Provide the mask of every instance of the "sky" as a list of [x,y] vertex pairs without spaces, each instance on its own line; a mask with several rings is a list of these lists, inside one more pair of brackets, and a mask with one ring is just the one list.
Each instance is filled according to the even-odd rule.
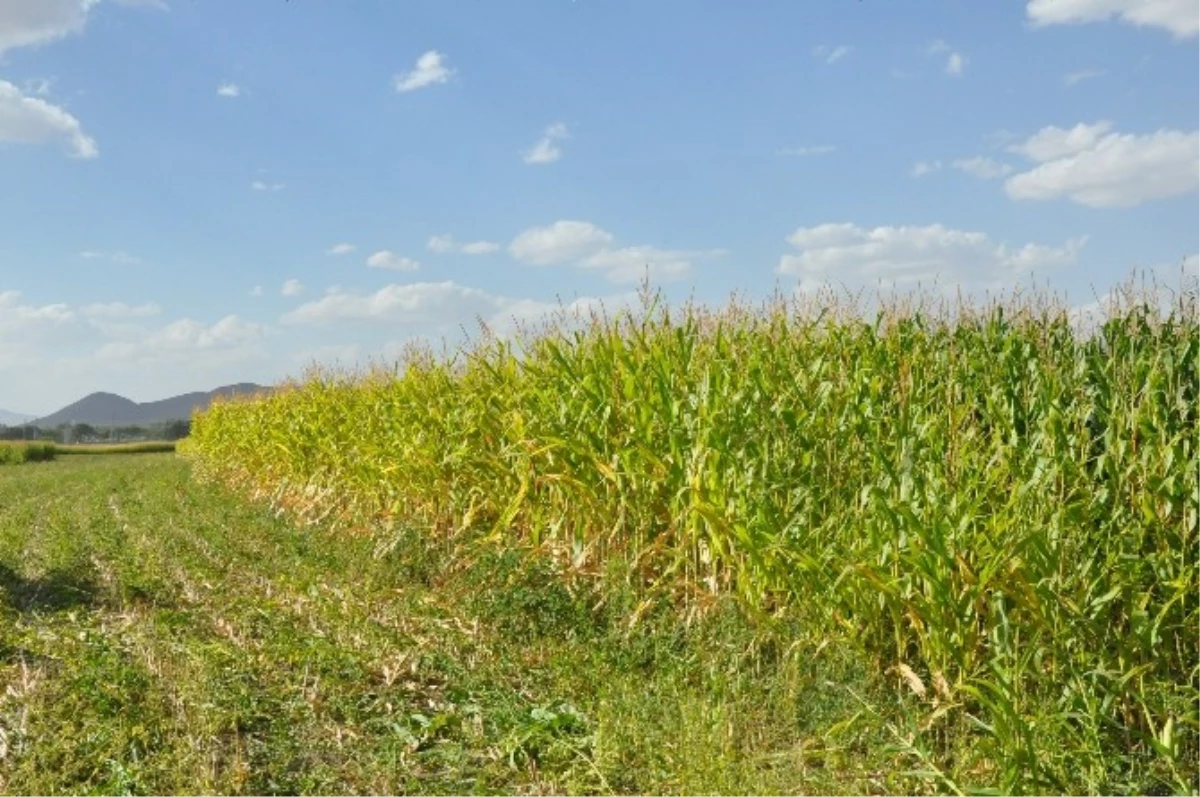
[[1094,303],[1138,268],[1175,276],[1197,267],[1200,91],[1196,0],[820,0],[732,3],[716,0],[353,0],[0,0],[0,408],[41,416],[98,389],[145,401],[241,381],[273,383],[318,362],[348,366],[394,356],[412,339],[457,340],[485,325],[503,334],[558,307],[620,307],[646,278],[672,301],[714,302],[820,289],[902,291],[918,287],[977,295],[1037,284],[1079,307]]

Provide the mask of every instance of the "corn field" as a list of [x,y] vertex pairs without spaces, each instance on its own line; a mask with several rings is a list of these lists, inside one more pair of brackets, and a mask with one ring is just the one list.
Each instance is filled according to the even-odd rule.
[[57,453],[57,448],[53,443],[45,442],[8,442],[0,441],[0,465],[49,461],[54,459]]
[[1019,295],[980,306],[895,301],[872,315],[833,295],[722,308],[670,307],[648,294],[640,309],[578,321],[566,317],[507,339],[487,334],[451,357],[416,348],[397,366],[354,373],[314,371],[266,398],[220,402],[197,416],[184,450],[198,472],[306,521],[381,530],[401,523],[442,537],[469,533],[510,546],[553,547],[575,572],[589,573],[621,562],[650,596],[699,612],[713,595],[736,594],[748,611],[767,618],[800,608],[836,642],[857,645],[921,717],[919,734],[903,743],[921,751],[941,790],[996,788],[1008,792],[1197,791],[1199,662],[1197,593],[1199,344],[1195,293],[1184,292],[1167,309],[1131,298],[1087,335],[1057,302]]

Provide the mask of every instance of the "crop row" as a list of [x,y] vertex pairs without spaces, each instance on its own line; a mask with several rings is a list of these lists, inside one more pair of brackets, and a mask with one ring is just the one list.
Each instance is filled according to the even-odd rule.
[[1152,788],[1194,789],[1197,775],[1197,638],[1198,392],[1200,346],[1194,293],[1165,309],[1131,300],[1088,336],[1054,302],[1012,299],[982,307],[894,305],[871,317],[831,300],[673,309],[649,297],[640,310],[570,319],[507,339],[488,336],[450,358],[413,348],[399,366],[355,374],[317,371],[266,398],[218,403],[196,417],[186,449],[198,473],[275,504],[300,519],[382,529],[401,522],[440,536],[469,532],[510,546],[552,547],[575,573],[620,567],[654,595],[696,610],[714,593],[733,593],[762,617],[797,611],[828,628],[831,642],[856,644],[926,712],[917,746],[970,782],[1012,790],[1096,791]]

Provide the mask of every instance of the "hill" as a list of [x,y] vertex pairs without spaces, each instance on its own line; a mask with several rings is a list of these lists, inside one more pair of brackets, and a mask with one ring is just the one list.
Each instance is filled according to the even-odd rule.
[[189,418],[195,409],[207,407],[216,397],[268,391],[272,389],[251,382],[220,387],[208,392],[197,391],[151,402],[138,403],[120,395],[104,392],[93,393],[67,406],[52,414],[36,420],[36,425],[46,428],[53,427],[63,423],[85,423],[95,426],[115,426],[142,425]]

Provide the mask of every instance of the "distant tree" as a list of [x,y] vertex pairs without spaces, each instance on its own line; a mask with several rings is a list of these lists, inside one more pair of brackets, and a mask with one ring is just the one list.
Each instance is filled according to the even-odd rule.
[[190,420],[174,420],[169,422],[165,425],[163,435],[165,439],[173,441],[185,438],[190,434]]
[[146,430],[141,426],[118,426],[113,431],[113,435],[117,441],[128,441],[128,439],[134,439],[141,438],[146,436]]
[[83,440],[97,437],[97,432],[96,428],[89,424],[85,423],[76,423],[71,430],[71,439],[76,442]]

